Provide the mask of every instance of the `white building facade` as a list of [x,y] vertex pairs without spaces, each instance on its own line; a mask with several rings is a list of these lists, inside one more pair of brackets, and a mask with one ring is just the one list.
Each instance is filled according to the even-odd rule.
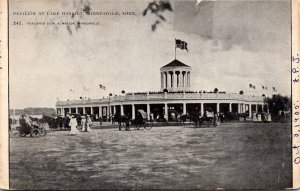
[[168,119],[168,114],[171,110],[175,110],[180,114],[185,114],[196,111],[203,115],[206,110],[212,110],[215,112],[227,113],[225,112],[242,113],[249,113],[249,117],[251,117],[252,113],[264,112],[268,112],[267,106],[264,102],[264,96],[245,95],[236,93],[228,93],[214,92],[216,93],[194,92],[190,91],[191,73],[191,67],[177,60],[175,60],[160,69],[161,75],[161,92],[128,93],[120,96],[112,96],[101,99],[77,100],[57,101],[56,106],[57,114],[65,115],[68,113],[93,114],[97,116],[106,117],[117,113],[129,116],[133,119],[136,117],[136,113],[138,109],[143,109],[148,115],[149,120],[152,113],[154,118],[163,117]]

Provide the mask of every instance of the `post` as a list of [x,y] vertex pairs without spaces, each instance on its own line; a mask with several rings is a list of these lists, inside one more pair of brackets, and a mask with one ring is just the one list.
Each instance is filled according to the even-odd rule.
[[238,113],[241,113],[241,105],[242,104],[238,103]]
[[102,106],[99,106],[99,118],[102,117]]
[[120,110],[122,116],[123,114],[124,116],[124,106],[122,105],[120,105],[120,108],[121,112]]
[[89,108],[91,109],[91,115],[94,114],[93,107]]
[[176,41],[176,37],[175,40],[175,60],[176,58],[176,50],[177,46]]
[[229,103],[229,112],[232,112],[232,103]]
[[61,108],[61,115],[64,116],[65,116],[64,108]]
[[83,109],[83,114],[86,114],[86,110],[84,106]]
[[221,112],[220,111],[220,105],[221,104],[217,103],[217,113]]
[[249,104],[249,118],[253,117],[252,116],[252,106],[253,105]]
[[204,103],[201,103],[201,116],[204,116]]
[[187,114],[186,113],[186,103],[183,103],[183,115]]
[[150,119],[150,104],[147,104],[147,117],[149,121]]
[[163,104],[165,105],[164,108],[164,117],[167,121],[168,119],[168,108],[167,103]]
[[135,106],[136,105],[132,104],[132,119],[135,119]]

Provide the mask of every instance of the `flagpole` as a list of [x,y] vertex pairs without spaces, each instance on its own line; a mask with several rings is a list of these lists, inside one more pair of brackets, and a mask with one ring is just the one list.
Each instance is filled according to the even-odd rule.
[[175,39],[175,60],[176,58],[176,37]]

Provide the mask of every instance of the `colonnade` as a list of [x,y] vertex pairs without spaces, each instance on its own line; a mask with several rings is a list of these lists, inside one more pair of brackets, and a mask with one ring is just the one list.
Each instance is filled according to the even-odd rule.
[[161,89],[178,88],[189,88],[190,86],[190,71],[178,70],[173,70],[171,71],[162,71],[161,74]]
[[[148,119],[150,119],[151,107],[153,105],[163,105],[164,116],[167,120],[168,118],[168,109],[170,105],[182,105],[182,115],[187,114],[187,104],[196,105],[200,106],[200,114],[203,116],[205,109],[205,104],[216,104],[215,107],[216,108],[215,112],[219,113],[220,112],[225,112],[220,110],[220,104],[228,104],[229,112],[233,112],[233,104],[238,107],[236,111],[235,109],[235,112],[240,113],[245,113],[247,110],[249,113],[249,117],[252,117],[252,113],[258,113],[259,111],[259,106],[261,109],[261,111],[265,111],[265,109],[267,110],[267,113],[269,113],[267,106],[266,109],[264,104],[241,103],[204,103],[206,102],[195,103],[188,103],[184,102],[178,103],[168,103],[164,102],[162,103],[151,103],[153,104],[148,103],[140,104],[141,103],[131,104],[120,104],[96,106],[82,107],[75,107],[75,110],[77,114],[79,110],[79,108],[82,108],[83,114],[94,114],[94,108],[98,107],[97,111],[98,110],[97,114],[100,116],[108,116],[116,113],[116,106],[120,107],[120,114],[124,116],[124,106],[131,106],[131,113],[132,119],[134,119],[136,115],[136,105],[146,105],[146,112],[148,116]],[[60,108],[57,108],[57,114],[65,115],[68,113],[72,113],[71,110],[72,108],[74,111],[74,107],[64,107]],[[87,108],[91,112],[87,113]],[[105,113],[102,112],[105,111]]]

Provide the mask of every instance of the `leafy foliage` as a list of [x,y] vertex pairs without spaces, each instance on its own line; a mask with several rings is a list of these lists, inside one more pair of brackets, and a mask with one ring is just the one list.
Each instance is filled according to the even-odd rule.
[[158,23],[159,25],[161,21],[166,21],[165,17],[162,14],[163,12],[168,10],[169,11],[173,11],[172,7],[169,1],[164,0],[166,1],[160,0],[162,1],[154,1],[148,4],[147,8],[143,11],[143,16],[146,16],[149,11],[152,14],[156,15],[157,19],[151,26],[152,27],[152,31],[155,31],[157,27]]
[[286,96],[283,96],[279,94],[275,94],[277,95],[273,95],[272,98],[266,98],[265,101],[268,104],[270,113],[276,115],[278,115],[280,111],[284,111],[292,109],[291,108],[291,101],[290,97]]

